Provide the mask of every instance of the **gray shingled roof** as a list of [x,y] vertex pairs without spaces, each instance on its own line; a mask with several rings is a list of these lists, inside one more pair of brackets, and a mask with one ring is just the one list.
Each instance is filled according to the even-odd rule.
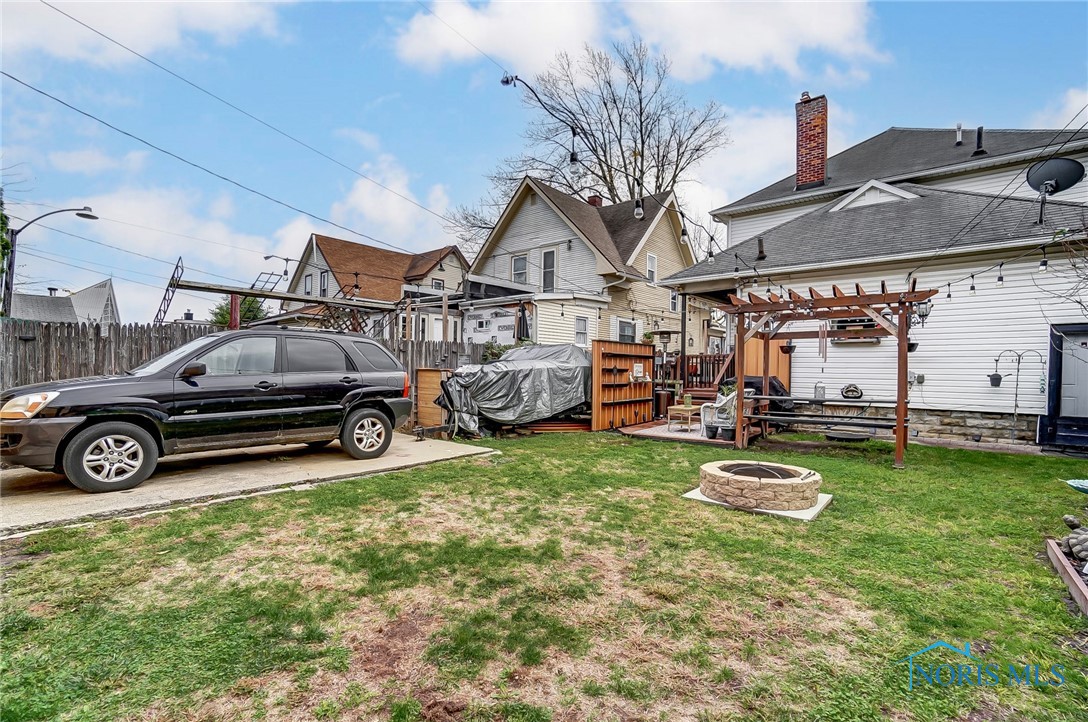
[[43,322],[62,322],[75,323],[78,319],[70,296],[47,296],[17,293],[13,293],[12,300],[11,318],[16,319]]
[[[108,304],[114,306],[112,280],[108,279],[75,292],[69,296],[76,316],[82,322],[94,321],[101,323]],[[111,317],[106,321],[116,323],[120,323],[119,313],[117,309],[113,307]]]
[[[955,249],[966,250],[975,245],[1050,235],[1057,227],[1084,227],[1088,214],[1088,207],[1077,203],[1048,201],[1046,213],[1046,230],[1032,224],[1038,217],[1033,198],[1007,198],[998,205],[999,196],[901,183],[894,185],[921,197],[831,211],[832,203],[761,233],[767,258],[757,262],[758,237],[753,237],[716,255],[714,265],[703,261],[663,280],[665,284],[703,276],[732,275],[736,264],[733,254],[737,253],[743,261],[739,267],[753,266],[761,270],[776,271],[818,264],[828,266],[864,259],[934,251],[946,247],[951,239],[956,238]],[[981,211],[980,222],[965,233],[959,234]]]
[[[955,146],[955,129],[920,129],[894,127],[829,158],[827,164],[827,177],[823,190],[845,190],[857,187],[873,179],[886,179],[911,174],[920,175],[927,170],[971,161],[975,146],[975,133],[973,129],[964,129],[964,145]],[[1052,143],[1062,143],[1070,139],[1088,140],[1088,131],[1026,130],[985,129],[983,146],[987,153],[982,159],[1044,147]],[[726,212],[735,207],[787,198],[795,193],[796,175],[792,175],[725,206],[721,211]]]
[[[584,202],[548,185],[533,177],[533,182],[561,212],[594,246],[617,270],[641,279],[644,275],[625,261],[647,230],[649,221],[654,218],[659,207],[652,198],[644,201],[645,218],[641,221],[634,219],[634,200],[599,208]],[[663,202],[670,194],[664,193],[653,197]]]

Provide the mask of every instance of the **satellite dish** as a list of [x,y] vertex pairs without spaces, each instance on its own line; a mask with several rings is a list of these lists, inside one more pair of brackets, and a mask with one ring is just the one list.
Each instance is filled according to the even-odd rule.
[[1041,201],[1040,206],[1039,225],[1043,223],[1047,196],[1066,190],[1080,182],[1085,174],[1085,169],[1082,163],[1070,158],[1053,158],[1033,164],[1027,171],[1026,179],[1030,187],[1039,193]]
[[1035,163],[1027,170],[1027,181],[1030,187],[1038,192],[1050,195],[1067,189],[1077,184],[1085,176],[1085,168],[1080,162],[1070,158],[1054,158]]

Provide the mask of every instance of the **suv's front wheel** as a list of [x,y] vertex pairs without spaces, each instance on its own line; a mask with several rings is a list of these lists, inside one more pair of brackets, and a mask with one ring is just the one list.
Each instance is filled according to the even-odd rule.
[[157,466],[158,450],[156,443],[149,433],[138,426],[122,422],[108,422],[89,427],[78,433],[64,451],[61,465],[65,475],[73,485],[85,491],[94,493],[130,489],[136,487],[151,475]]
[[371,408],[361,408],[349,414],[341,430],[340,441],[342,448],[356,459],[370,459],[380,457],[388,448],[392,439],[392,426],[387,416],[379,410]]

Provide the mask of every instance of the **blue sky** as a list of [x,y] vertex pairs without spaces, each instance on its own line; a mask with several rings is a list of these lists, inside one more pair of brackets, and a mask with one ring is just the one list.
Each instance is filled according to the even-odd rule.
[[[831,151],[840,150],[890,127],[1062,127],[1088,100],[1088,66],[1081,46],[1088,23],[1088,3],[1052,3],[412,3],[138,3],[58,3],[56,7],[441,215],[482,195],[488,170],[521,147],[520,130],[529,116],[514,90],[500,85],[501,67],[530,78],[557,52],[638,35],[673,58],[674,74],[693,102],[715,99],[728,109],[733,143],[701,166],[682,192],[691,211],[702,214],[793,172],[793,104],[803,90],[829,95]],[[187,278],[248,285],[260,271],[282,270],[282,262],[261,259],[267,253],[297,257],[312,230],[356,239],[164,156],[4,78],[2,116],[4,184],[9,213],[25,220],[57,207],[91,205],[102,220],[89,222],[62,215],[38,223],[21,235],[18,275],[23,290],[44,293],[45,286],[78,289],[113,274],[124,321],[148,321],[154,314],[173,261],[184,256]],[[453,242],[436,218],[240,115],[38,2],[4,2],[2,66],[6,72],[114,125],[298,208],[403,248],[419,251]],[[217,298],[178,294],[170,317],[190,308],[201,318]],[[46,225],[143,256],[63,235]],[[1074,48],[1063,62],[1053,50],[1064,43]],[[446,23],[495,60],[488,60]]]

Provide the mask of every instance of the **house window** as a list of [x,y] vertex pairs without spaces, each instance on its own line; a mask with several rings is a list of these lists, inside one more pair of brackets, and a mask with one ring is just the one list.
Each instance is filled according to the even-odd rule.
[[432,279],[431,286],[433,290],[444,290],[444,281],[440,279]]
[[635,339],[636,327],[634,322],[620,320],[618,327],[618,340],[621,342],[635,343]]
[[513,256],[511,260],[511,281],[524,284],[528,282],[528,276],[527,267],[528,265],[527,254]]
[[670,295],[670,310],[673,312],[678,312],[679,308],[679,295],[676,291],[672,291]]
[[555,290],[556,251],[552,249],[543,251],[542,256],[542,292],[551,292]]
[[653,254],[647,254],[647,279],[650,284],[655,284],[657,280],[657,256]]
[[491,320],[489,319],[480,319],[476,321],[476,330],[479,331],[490,330]]
[[323,297],[328,296],[328,271],[321,271],[319,279],[319,295]]
[[588,346],[588,318],[584,317],[575,317],[575,344],[581,346]]
[[313,282],[312,274],[306,274],[304,277],[304,290],[303,288],[304,295],[312,295],[312,280]]

